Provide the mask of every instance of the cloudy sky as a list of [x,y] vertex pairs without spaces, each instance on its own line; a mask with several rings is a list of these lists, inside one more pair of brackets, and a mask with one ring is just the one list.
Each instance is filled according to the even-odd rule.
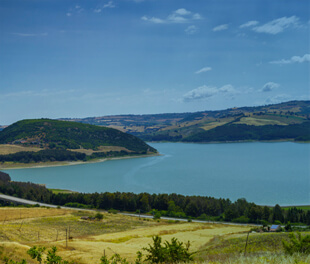
[[0,0],[0,124],[10,124],[21,119],[46,117],[50,118],[99,116],[113,114],[139,114],[217,110],[237,106],[250,106],[275,103],[291,100],[309,100],[309,72],[310,60],[309,39],[310,17],[309,19],[310,1],[306,0],[145,0],[78,0]]

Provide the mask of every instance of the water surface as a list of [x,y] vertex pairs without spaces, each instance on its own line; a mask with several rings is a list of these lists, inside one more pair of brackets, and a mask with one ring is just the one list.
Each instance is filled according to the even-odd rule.
[[178,143],[150,143],[163,155],[153,157],[106,161],[106,162],[56,167],[6,170],[15,181],[27,181],[46,184],[48,188],[55,188],[68,189],[81,192],[113,192],[118,191],[122,192],[175,193],[187,195],[197,195],[210,196],[218,198],[228,198],[233,201],[239,198],[245,198],[249,201],[259,204],[273,205],[277,204],[284,205],[297,205],[310,204],[310,144],[300,144],[288,142],[274,143],[258,143],[202,144]]

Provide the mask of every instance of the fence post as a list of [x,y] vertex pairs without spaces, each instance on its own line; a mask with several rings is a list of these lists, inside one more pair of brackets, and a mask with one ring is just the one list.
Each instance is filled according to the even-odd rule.
[[249,235],[251,231],[249,231],[247,235],[246,243],[245,248],[244,257],[246,254],[246,250],[247,248]]
[[66,247],[67,249],[68,239],[68,229],[66,227]]

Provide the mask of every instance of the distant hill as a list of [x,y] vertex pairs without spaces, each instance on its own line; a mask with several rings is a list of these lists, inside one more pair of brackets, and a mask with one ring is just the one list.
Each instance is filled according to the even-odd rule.
[[[47,119],[32,119],[19,121],[9,126],[0,132],[0,151],[2,146],[9,148],[15,146],[14,151],[17,147],[23,147],[22,151],[4,155],[0,155],[0,161],[36,162],[42,161],[85,160],[93,158],[110,157],[130,155],[137,155],[154,153],[158,152],[142,140],[132,135],[124,133],[116,129],[96,126],[92,125],[66,121],[62,121]],[[28,149],[36,149],[36,151],[24,151]]]
[[123,115],[96,117],[91,117],[80,119],[65,119],[67,120],[103,126],[112,127],[137,136],[146,141],[169,141],[192,142],[211,142],[218,141],[222,142],[233,141],[256,140],[287,140],[310,141],[310,101],[291,101],[284,103],[252,107],[237,107],[224,110],[214,111],[205,111],[190,113],[172,113],[148,115]]

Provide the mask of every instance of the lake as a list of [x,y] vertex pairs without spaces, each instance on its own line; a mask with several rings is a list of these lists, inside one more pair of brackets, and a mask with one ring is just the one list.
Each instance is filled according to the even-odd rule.
[[48,188],[54,188],[67,189],[82,192],[122,192],[175,193],[187,195],[194,195],[211,196],[217,198],[228,198],[234,201],[239,198],[244,198],[248,201],[263,205],[310,205],[310,144],[302,144],[289,142],[271,143],[256,142],[252,143],[195,144],[185,143],[149,143],[163,155],[159,156],[118,160],[69,166],[39,168],[17,169],[6,170],[14,181],[27,181],[46,184]]

